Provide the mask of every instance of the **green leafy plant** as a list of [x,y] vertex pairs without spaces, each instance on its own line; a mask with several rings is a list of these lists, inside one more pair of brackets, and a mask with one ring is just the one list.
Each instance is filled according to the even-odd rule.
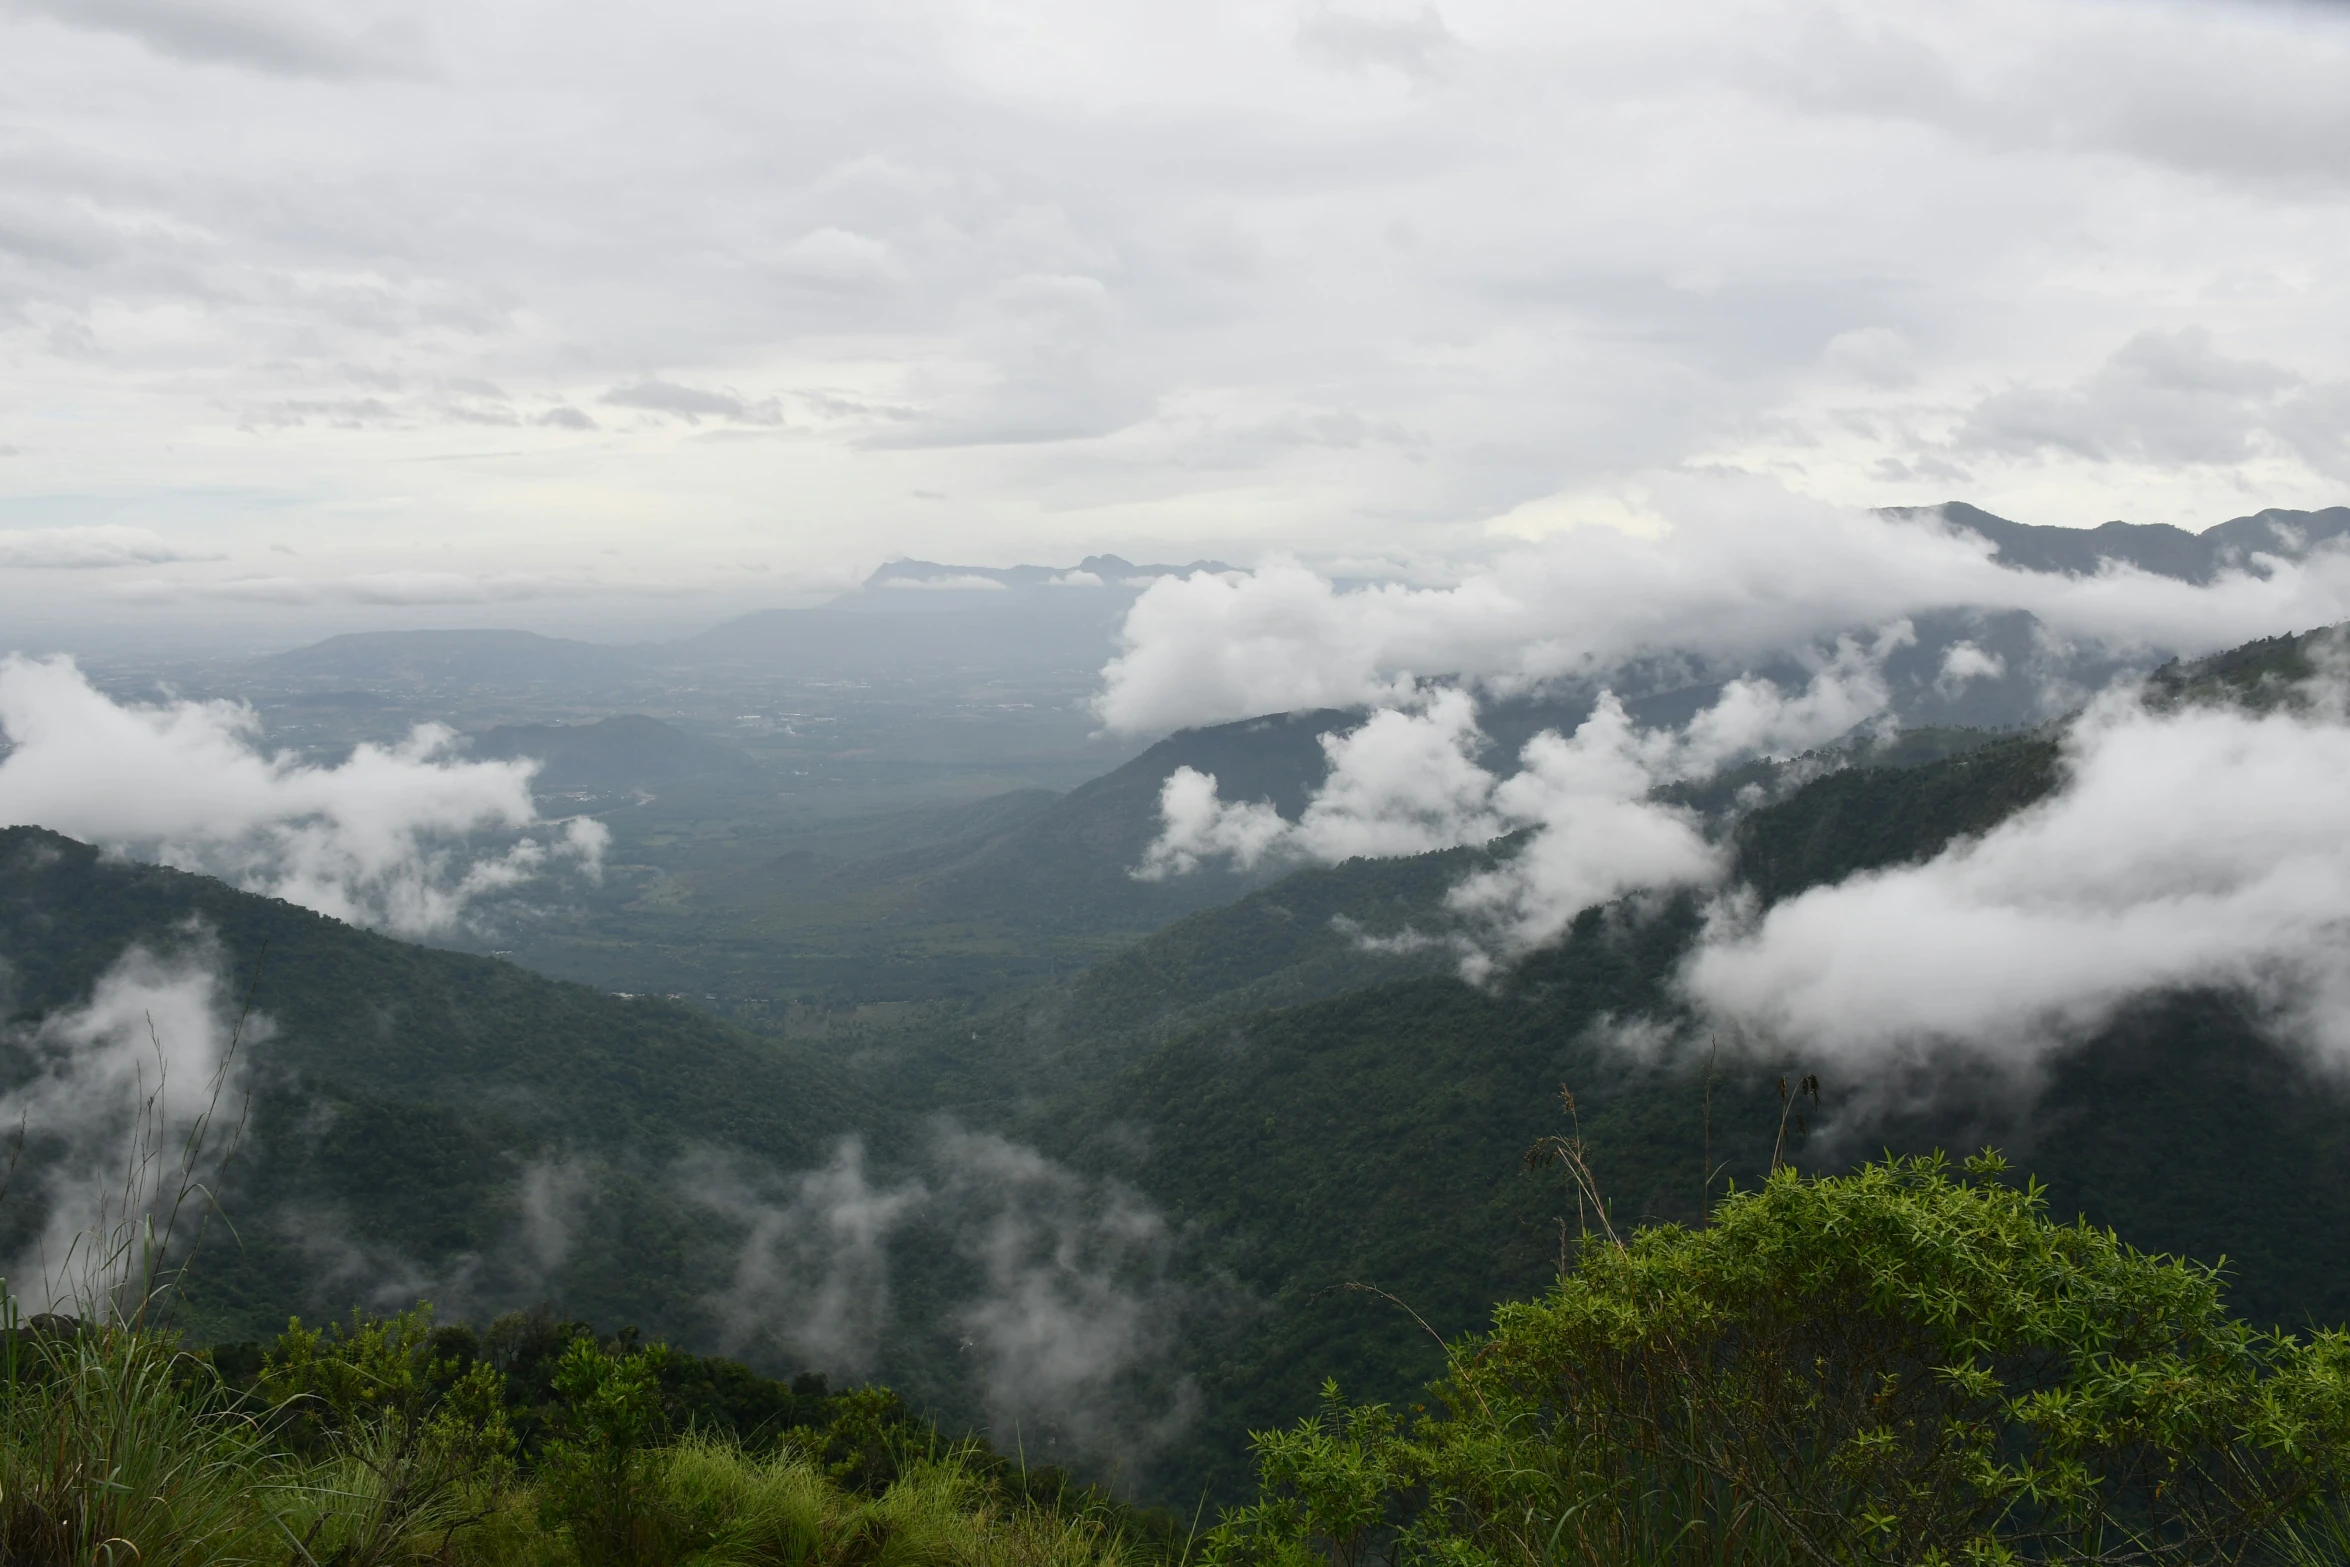
[[547,1447],[540,1469],[539,1498],[542,1519],[567,1530],[581,1561],[591,1567],[653,1560],[657,1527],[650,1475],[654,1445],[667,1427],[658,1386],[657,1350],[611,1355],[586,1338],[572,1340],[556,1367],[552,1383],[565,1405],[558,1438]]
[[1845,1176],[1810,1178],[1782,1168],[1757,1189],[1724,1198],[1703,1231],[1660,1225],[1584,1250],[1544,1299],[1501,1307],[1491,1333],[1458,1346],[1426,1417],[1407,1425],[1335,1402],[1293,1431],[1254,1438],[1265,1499],[1229,1517],[1212,1551],[1219,1562],[1288,1562],[1310,1553],[1350,1567],[1381,1523],[1399,1555],[1443,1561],[2203,1562],[2247,1560],[2340,1504],[2350,1477],[2350,1338],[2260,1332],[2226,1313],[2214,1269],[2137,1252],[2104,1230],[2052,1222],[2038,1187],[2009,1185],[1989,1152],[1954,1173],[1939,1156],[1887,1160]]
[[511,1468],[514,1444],[506,1416],[501,1378],[487,1363],[463,1364],[437,1353],[429,1305],[381,1319],[355,1314],[345,1328],[311,1329],[294,1320],[268,1352],[255,1392],[271,1407],[280,1442],[318,1467],[275,1491],[298,1560],[332,1557],[344,1567],[364,1567],[394,1559],[414,1537],[436,1530],[444,1539],[483,1514]]

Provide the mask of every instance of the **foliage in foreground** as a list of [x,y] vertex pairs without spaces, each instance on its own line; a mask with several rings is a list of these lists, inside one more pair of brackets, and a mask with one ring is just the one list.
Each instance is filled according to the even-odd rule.
[[2134,1251],[2106,1230],[2051,1222],[2038,1187],[2009,1186],[1989,1153],[1954,1174],[1940,1157],[1889,1160],[1841,1177],[1805,1178],[1788,1169],[1722,1201],[1703,1230],[1666,1225],[1592,1242],[1544,1299],[1502,1307],[1489,1334],[1458,1344],[1429,1404],[1405,1413],[1326,1396],[1325,1409],[1289,1430],[1254,1435],[1261,1499],[1225,1517],[1208,1549],[1222,1567],[1354,1564],[1373,1554],[1426,1563],[1812,1562],[1875,1563],[2343,1561],[2342,1502],[2350,1485],[2350,1337],[2263,1333],[2226,1313],[2214,1269]]
[[[295,1324],[261,1355],[185,1353],[168,1333],[44,1317],[0,1335],[0,1565],[252,1563],[286,1567],[362,1567],[410,1563],[606,1567],[680,1563],[832,1567],[969,1563],[976,1567],[1108,1567],[1150,1551],[1136,1529],[1147,1522],[1052,1472],[1019,1469],[976,1443],[945,1443],[883,1389],[788,1391],[733,1369],[745,1387],[724,1388],[726,1364],[562,1331],[576,1325],[506,1318],[483,1339],[417,1312],[321,1331]],[[762,1401],[785,1420],[745,1430],[726,1418]]]

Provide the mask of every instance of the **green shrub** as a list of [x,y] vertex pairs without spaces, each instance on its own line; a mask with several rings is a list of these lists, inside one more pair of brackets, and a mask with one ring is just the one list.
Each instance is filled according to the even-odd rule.
[[1375,1541],[1410,1559],[1452,1562],[1804,1561],[1809,1562],[2229,1562],[2315,1539],[2350,1478],[2350,1338],[2262,1333],[2227,1315],[2213,1269],[2136,1252],[2105,1231],[2051,1222],[2038,1188],[2006,1185],[1994,1154],[1954,1176],[1940,1157],[1887,1161],[1841,1177],[1804,1178],[1789,1170],[1720,1203],[1708,1228],[1650,1227],[1622,1244],[1592,1242],[1544,1299],[1502,1307],[1490,1334],[1462,1344],[1418,1420],[1332,1404],[1291,1431],[1256,1435],[1261,1502],[1228,1516],[1209,1544],[1218,1562],[1354,1561]]
[[610,1355],[585,1338],[572,1341],[557,1364],[552,1385],[564,1404],[558,1439],[549,1445],[541,1461],[538,1484],[541,1518],[566,1530],[585,1567],[619,1567],[658,1559],[658,1524],[650,1475],[654,1445],[666,1427],[652,1352]]

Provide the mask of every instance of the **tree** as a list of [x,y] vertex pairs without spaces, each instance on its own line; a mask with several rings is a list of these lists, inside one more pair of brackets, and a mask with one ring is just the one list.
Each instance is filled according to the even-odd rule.
[[[2226,1313],[2217,1269],[2137,1252],[2106,1230],[2052,1222],[2039,1187],[2006,1184],[2003,1163],[1988,1151],[1954,1174],[1940,1155],[1868,1165],[1848,1176],[1806,1178],[1789,1169],[1721,1202],[1703,1231],[1667,1225],[1590,1243],[1545,1298],[1502,1307],[1490,1334],[1459,1344],[1426,1412],[1409,1424],[1330,1409],[1291,1432],[1255,1436],[1265,1502],[1229,1518],[1214,1543],[1223,1562],[1283,1560],[1310,1546],[1343,1562],[1362,1507],[1349,1478],[1380,1472],[1399,1554],[1456,1562],[1779,1560],[1816,1562],[2233,1562],[2341,1497],[2350,1471],[2350,1337],[2260,1332]],[[1340,1429],[1371,1439],[1363,1453],[1327,1439]],[[1353,1515],[1325,1517],[1322,1497],[1348,1497]]]

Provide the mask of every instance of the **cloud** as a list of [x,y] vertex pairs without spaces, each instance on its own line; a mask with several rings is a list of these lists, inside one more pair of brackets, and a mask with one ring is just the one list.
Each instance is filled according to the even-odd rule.
[[1989,452],[2028,457],[2050,451],[2100,464],[2129,461],[2167,469],[2191,465],[2229,466],[2254,460],[2269,449],[2288,449],[2322,474],[2350,479],[2350,439],[2342,434],[2339,415],[2350,403],[2350,381],[2313,384],[2288,369],[2263,361],[2232,358],[2218,352],[2209,329],[2191,325],[2173,332],[2147,331],[2134,336],[2091,375],[2060,390],[2023,386],[1992,394],[1974,406],[1950,444],[1959,453]]
[[706,390],[652,378],[606,392],[602,399],[604,404],[672,415],[696,425],[706,416],[743,424],[776,425],[782,422],[780,411],[772,401],[754,405],[733,394]]
[[780,1180],[737,1157],[707,1150],[693,1154],[676,1171],[676,1182],[692,1200],[744,1226],[746,1233],[731,1285],[709,1302],[721,1323],[723,1348],[734,1354],[765,1339],[787,1349],[802,1362],[837,1375],[862,1375],[873,1366],[890,1309],[888,1241],[925,1205],[929,1195],[919,1183],[880,1187],[867,1175],[861,1139],[843,1138],[826,1167]]
[[1178,1319],[1191,1296],[1169,1277],[1173,1241],[1162,1218],[1128,1187],[1067,1168],[1028,1146],[942,1122],[933,1128],[914,1168],[887,1184],[870,1172],[861,1140],[842,1139],[826,1166],[781,1176],[737,1155],[702,1149],[680,1163],[673,1179],[689,1199],[741,1226],[743,1237],[732,1282],[710,1301],[729,1353],[767,1343],[834,1374],[862,1375],[874,1368],[896,1304],[891,1285],[893,1244],[939,1248],[975,1266],[976,1285],[944,1304],[934,1326],[956,1333],[998,1442],[1133,1465],[1142,1461],[1189,1422],[1197,1393],[1165,1360]]
[[786,247],[778,259],[778,270],[793,281],[812,288],[856,292],[888,287],[905,281],[905,272],[886,243],[836,227],[824,227],[802,236]]
[[2218,706],[2152,711],[2126,690],[2100,697],[2066,735],[2061,788],[2039,804],[1923,863],[1866,873],[1757,911],[1728,901],[1683,972],[1684,991],[1705,1015],[1767,1041],[1794,1044],[1818,1060],[1877,1065],[1957,1052],[2022,1071],[2097,1028],[2133,998],[2168,989],[2207,986],[2240,989],[2263,1001],[2277,1029],[2338,1071],[2350,1061],[2350,799],[2339,786],[2350,761],[2340,686],[2329,682],[2310,710],[2256,713]]
[[1891,699],[1882,670],[1887,657],[1915,641],[1907,623],[1896,623],[1869,639],[1843,638],[1801,691],[1790,694],[1769,679],[1745,678],[1727,683],[1714,703],[1678,729],[1639,729],[1613,694],[1605,692],[1571,736],[1547,729],[1525,744],[1516,773],[1499,777],[1476,760],[1486,744],[1470,694],[1456,688],[1421,692],[1416,707],[1379,710],[1358,728],[1321,737],[1330,770],[1295,823],[1283,820],[1269,803],[1222,802],[1212,776],[1181,767],[1161,786],[1161,830],[1134,874],[1146,880],[1187,873],[1209,858],[1225,855],[1244,868],[1281,856],[1332,864],[1355,856],[1390,857],[1483,842],[1526,829],[1525,842],[1451,890],[1446,906],[1463,924],[1453,935],[1470,978],[1560,935],[1582,909],[1645,889],[1714,883],[1727,869],[1722,849],[1707,840],[1694,814],[1650,797],[1659,784],[1709,776],[1734,759],[1815,748],[1885,715]]
[[[0,1098],[0,1124],[27,1134],[18,1180],[33,1186],[44,1209],[38,1233],[5,1272],[8,1289],[32,1308],[80,1314],[127,1305],[184,1256],[208,1199],[198,1190],[180,1206],[173,1231],[173,1205],[187,1186],[211,1180],[234,1138],[243,1050],[271,1030],[265,1017],[247,1016],[240,1038],[219,954],[206,937],[192,930],[186,946],[167,954],[134,944],[99,977],[87,1002],[8,1030],[0,1045],[10,1057],[11,1088]],[[161,1257],[141,1255],[148,1234],[171,1243]]]
[[1831,338],[1820,355],[1823,364],[1861,383],[1894,389],[1912,384],[1917,378],[1915,347],[1897,330],[1880,325],[1847,329]]
[[357,36],[317,26],[310,7],[227,3],[223,0],[10,0],[14,9],[45,16],[73,27],[127,35],[161,55],[197,63],[231,65],[278,75],[338,78],[411,73],[423,63],[421,38],[412,25],[390,21]]
[[147,706],[117,703],[92,687],[70,658],[34,660],[13,654],[0,662],[0,724],[13,748],[0,761],[0,820],[37,825],[284,899],[351,922],[418,936],[452,929],[476,901],[564,868],[596,875],[609,833],[591,818],[541,823],[530,795],[533,762],[474,762],[453,757],[454,732],[425,724],[395,746],[360,745],[337,767],[313,766],[261,749],[258,716],[239,703],[182,701]]
[[568,1258],[579,1233],[595,1184],[591,1171],[583,1163],[564,1157],[544,1157],[532,1160],[524,1170],[519,1189],[520,1247],[542,1279],[557,1272]]
[[1164,1366],[1184,1297],[1167,1274],[1172,1245],[1164,1222],[1137,1194],[1117,1181],[1084,1177],[1026,1147],[993,1135],[942,1127],[932,1149],[943,1201],[955,1215],[958,1246],[982,1266],[985,1290],[953,1313],[978,1363],[992,1434],[1000,1447],[1018,1438],[1028,1451],[1067,1449],[1131,1470],[1190,1423],[1199,1402],[1193,1385]]
[[1431,80],[1441,75],[1446,57],[1461,45],[1432,5],[1407,14],[1366,16],[1326,5],[1307,18],[1298,28],[1298,45],[1305,53],[1357,72],[1372,66],[1387,66],[1414,80]]
[[1935,683],[1936,691],[1952,696],[1975,679],[1998,679],[2006,673],[2005,661],[1998,655],[1985,650],[1970,641],[1955,642],[1945,651]]
[[[1043,519],[1100,549],[1176,538],[1188,553],[1456,551],[1481,523],[1538,496],[1605,492],[1650,472],[1746,468],[1852,504],[1913,504],[1971,466],[1995,510],[2047,520],[2189,520],[2336,499],[2346,321],[2327,261],[2343,247],[2346,17],[2338,6],[2163,3],[2160,26],[2101,0],[1859,13],[1819,0],[1659,11],[1334,0],[1281,10],[1213,2],[1176,29],[1133,9],[1033,38],[959,5],[930,18],[821,0],[802,12],[701,12],[649,33],[609,6],[572,14],[557,43],[489,8],[258,0],[20,0],[0,10],[1,51],[44,90],[22,104],[0,232],[1,408],[64,411],[0,434],[26,450],[14,520],[53,523],[128,493],[167,537],[238,495],[297,502],[321,558],[466,524],[516,572],[603,547],[617,514],[657,531],[667,554],[723,560],[738,547],[745,495],[819,496],[828,527],[786,531],[797,572],[898,553],[1006,559]],[[2297,377],[2298,389],[2195,392],[2193,419],[2106,409],[2149,374],[2076,408],[1987,407],[1963,454],[1946,443],[1990,392],[2068,400],[2124,343],[2205,327],[2223,357]],[[516,444],[580,440],[534,419],[593,416],[596,505],[581,505],[577,470],[515,457],[386,472],[457,419],[523,420]],[[630,105],[626,113],[513,115],[514,103]],[[789,429],[792,440],[680,445],[679,436]],[[869,440],[920,449],[919,472],[869,461]],[[903,506],[916,486],[969,502],[925,517]],[[456,398],[461,379],[505,388],[508,401]],[[2231,458],[2172,465],[2181,447]]]
[[310,1298],[333,1311],[354,1300],[372,1311],[388,1314],[428,1301],[451,1317],[463,1318],[474,1305],[482,1258],[475,1252],[459,1252],[439,1268],[430,1268],[354,1223],[341,1204],[298,1197],[269,1213],[270,1225],[302,1254],[302,1282]]
[[2198,653],[2350,616],[2350,553],[2320,550],[2301,563],[2257,562],[2202,587],[2118,566],[2085,578],[1995,566],[1989,543],[1926,516],[1891,518],[1819,505],[1752,482],[1676,482],[1666,530],[1652,537],[1601,526],[1580,527],[1513,550],[1444,588],[1378,584],[1346,589],[1293,560],[1276,558],[1252,572],[1199,573],[1154,582],[1130,609],[1094,707],[1110,728],[1138,734],[1308,708],[1384,705],[1423,677],[1456,677],[1505,695],[1566,676],[1595,678],[1642,654],[1678,653],[1732,665],[1842,632],[1938,610],[2026,610],[2059,636],[2110,647]]
[[157,564],[218,559],[219,555],[182,551],[151,530],[129,526],[99,525],[93,526],[0,530],[0,567],[40,569],[94,569],[137,564]]

